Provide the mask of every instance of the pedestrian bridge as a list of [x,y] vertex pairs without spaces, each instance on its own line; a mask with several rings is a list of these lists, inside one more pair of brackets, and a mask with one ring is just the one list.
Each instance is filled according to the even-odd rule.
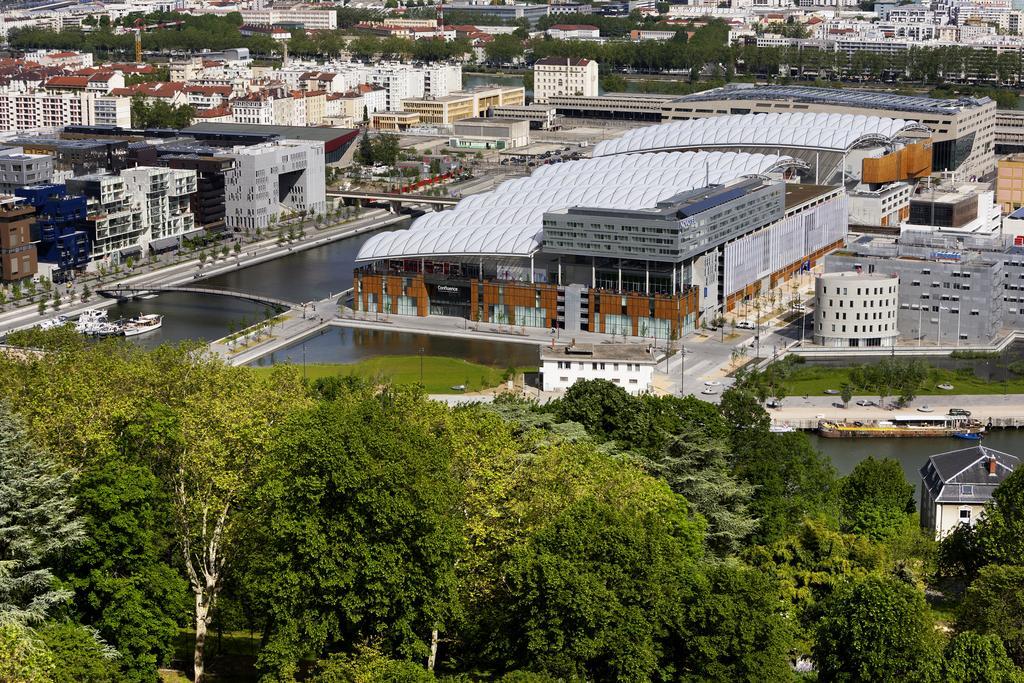
[[150,294],[157,294],[167,292],[175,292],[208,295],[225,296],[251,301],[282,309],[302,308],[301,304],[263,295],[223,289],[183,286],[122,286],[100,289],[97,294],[109,298],[128,299]]
[[381,203],[388,204],[391,211],[397,213],[401,208],[403,204],[412,204],[429,205],[435,210],[440,210],[457,204],[460,199],[449,197],[438,197],[406,193],[347,191],[327,191],[327,196],[343,199],[348,204],[354,204],[362,206],[368,203]]

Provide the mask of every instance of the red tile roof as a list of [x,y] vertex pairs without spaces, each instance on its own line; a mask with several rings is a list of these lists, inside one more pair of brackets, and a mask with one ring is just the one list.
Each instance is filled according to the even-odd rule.
[[86,88],[89,81],[89,77],[83,76],[54,76],[45,82],[44,87],[48,88],[52,87],[67,88]]

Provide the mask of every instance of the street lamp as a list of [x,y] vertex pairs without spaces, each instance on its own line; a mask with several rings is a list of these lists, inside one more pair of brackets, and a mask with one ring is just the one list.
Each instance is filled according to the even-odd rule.
[[937,346],[941,346],[941,321],[942,311],[948,311],[950,308],[941,305],[938,309],[938,319],[937,342]]
[[423,368],[424,348],[420,346],[419,350],[420,362],[420,384],[423,385],[423,379],[424,373]]
[[918,336],[919,342],[918,346],[921,347],[923,343],[923,335],[924,337],[922,326],[923,310],[923,306],[919,305],[919,311],[918,332]]

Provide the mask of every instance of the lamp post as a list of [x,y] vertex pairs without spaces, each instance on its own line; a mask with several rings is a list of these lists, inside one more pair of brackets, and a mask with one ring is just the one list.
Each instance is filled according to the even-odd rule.
[[962,307],[958,307],[957,310],[958,319],[957,320],[957,337],[956,346],[959,347],[961,338],[961,317]]
[[684,398],[685,394],[685,347],[681,337],[680,340],[680,363],[681,367],[680,378],[680,398]]
[[941,346],[941,321],[942,311],[948,311],[949,309],[948,307],[940,306],[938,312],[938,321],[937,342],[937,346]]
[[919,305],[919,312],[918,331],[919,347],[922,346],[923,340],[922,320],[923,318],[923,306]]
[[420,346],[419,350],[420,362],[420,384],[423,385],[423,379],[424,373],[423,368],[424,358],[423,353],[424,355],[424,348]]

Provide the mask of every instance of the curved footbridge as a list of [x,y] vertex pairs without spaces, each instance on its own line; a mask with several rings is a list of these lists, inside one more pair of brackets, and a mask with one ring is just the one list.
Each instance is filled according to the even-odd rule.
[[154,286],[139,285],[105,288],[97,291],[99,295],[110,298],[129,299],[150,294],[173,292],[225,296],[256,302],[282,309],[302,308],[303,304],[258,294],[224,289],[183,286]]

